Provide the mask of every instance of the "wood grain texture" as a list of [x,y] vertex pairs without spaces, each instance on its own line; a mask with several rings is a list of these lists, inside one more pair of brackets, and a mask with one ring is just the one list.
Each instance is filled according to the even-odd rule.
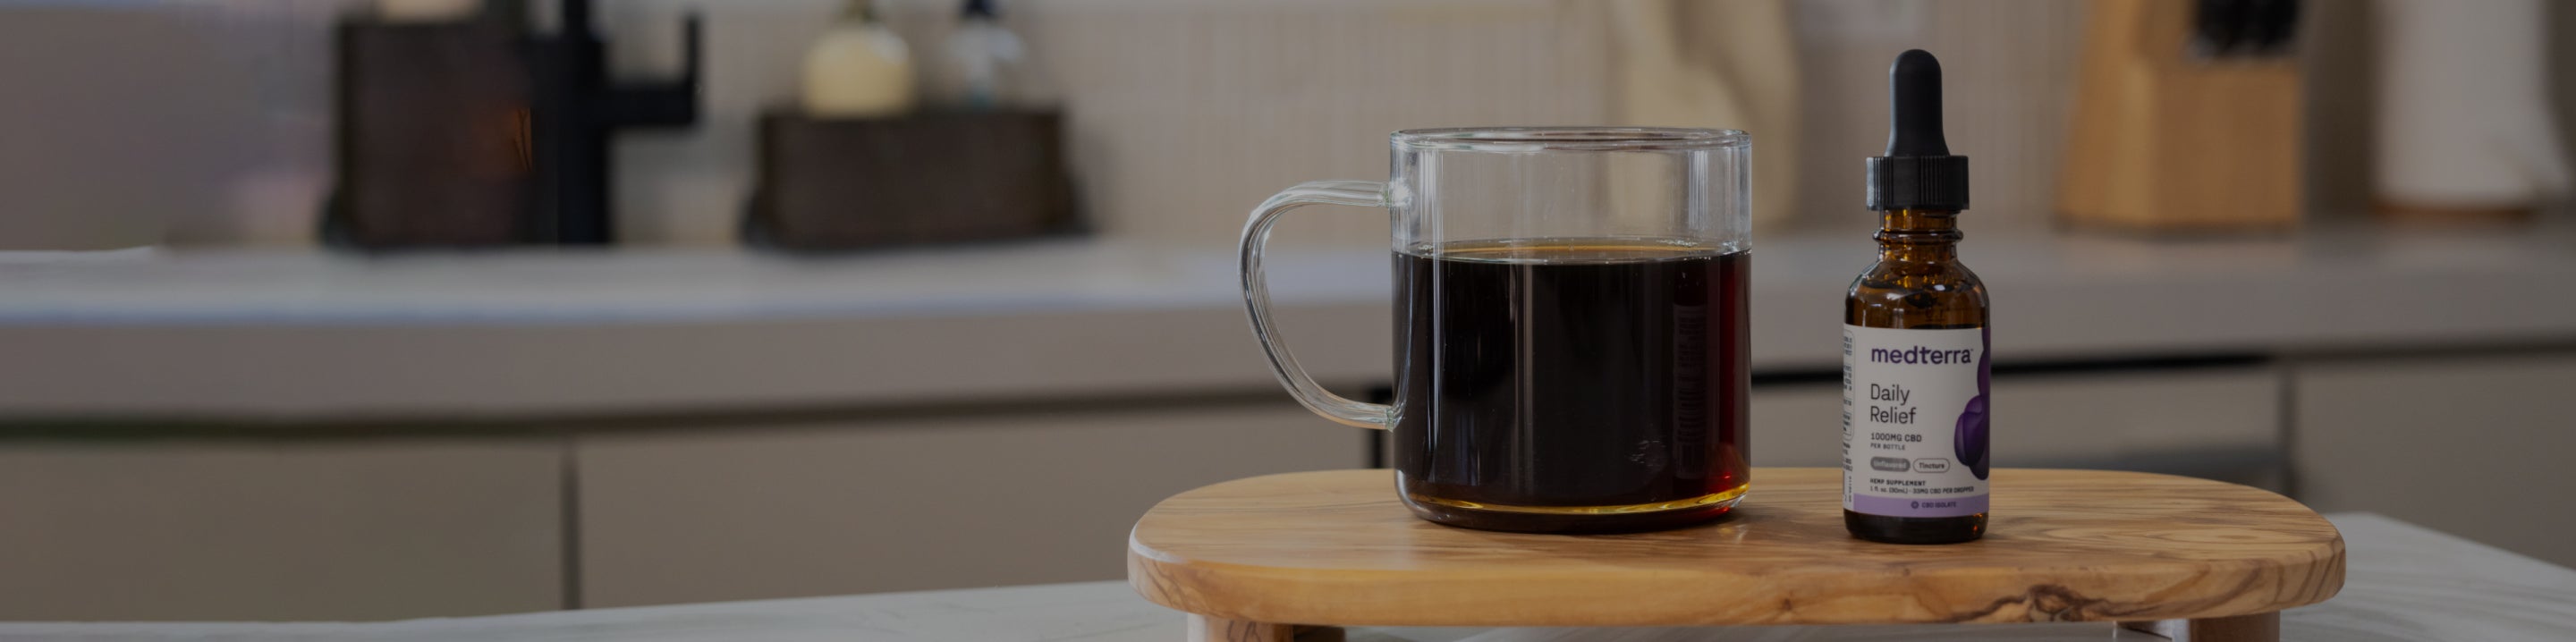
[[1838,470],[1818,468],[1757,469],[1752,495],[1734,517],[1716,524],[1656,533],[1596,536],[1531,535],[1453,529],[1415,519],[1398,503],[1388,471],[1323,471],[1254,477],[1205,487],[1167,499],[1141,518],[1130,538],[1129,581],[1147,599],[1178,610],[1230,620],[1404,626],[1642,626],[2162,620],[2260,614],[2325,600],[2341,589],[2344,563],[2342,539],[2331,524],[2294,501],[2266,491],[2206,480],[2140,473],[2009,469],[1995,473],[1992,533],[1980,542],[1943,546],[1885,545],[1851,539],[1841,525]]

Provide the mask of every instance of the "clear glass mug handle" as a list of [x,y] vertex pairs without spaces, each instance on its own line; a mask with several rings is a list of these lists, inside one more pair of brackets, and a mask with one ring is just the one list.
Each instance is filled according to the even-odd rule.
[[1389,204],[1387,183],[1374,181],[1329,180],[1303,183],[1278,193],[1253,210],[1242,235],[1240,265],[1243,292],[1251,323],[1272,366],[1274,374],[1303,406],[1336,422],[1357,427],[1386,429],[1393,414],[1393,406],[1356,401],[1336,395],[1317,384],[1290,354],[1269,313],[1270,302],[1261,263],[1265,244],[1274,225],[1286,212],[1305,205],[1326,204],[1386,208]]

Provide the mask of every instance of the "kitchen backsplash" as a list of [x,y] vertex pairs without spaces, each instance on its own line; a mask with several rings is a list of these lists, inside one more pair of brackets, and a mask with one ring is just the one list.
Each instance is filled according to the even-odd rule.
[[[1054,0],[1005,4],[1005,17],[1025,38],[1070,116],[1072,161],[1083,206],[1099,232],[1117,237],[1221,246],[1231,243],[1251,205],[1296,180],[1385,176],[1385,134],[1393,129],[1472,123],[1597,123],[1605,114],[1603,27],[1578,3],[1553,0],[1410,0],[1395,2],[1314,2],[1302,0]],[[675,243],[726,243],[749,180],[750,124],[761,110],[792,101],[798,60],[834,4],[827,0],[735,0],[708,10],[710,110],[705,127],[685,137],[631,137],[622,146],[624,223],[640,237]],[[1387,234],[1383,215],[1357,211],[1291,222],[1281,233],[1282,242],[1382,245]],[[889,8],[889,19],[915,43],[933,42],[948,17],[947,3],[906,0]],[[663,25],[688,2],[657,0],[616,5],[612,21]],[[648,65],[672,60],[676,40],[665,40],[626,58]]]
[[[1072,154],[1083,201],[1100,231],[1117,237],[1218,247],[1232,243],[1250,206],[1296,180],[1383,177],[1386,132],[1409,127],[1509,124],[1590,124],[1616,119],[1607,3],[1578,0],[1044,0],[1007,4],[1007,19],[1023,32],[1065,103],[1073,124]],[[2057,0],[1803,0],[1797,3],[1804,119],[1791,143],[1801,147],[1796,220],[1786,227],[1860,227],[1871,223],[1852,196],[1862,159],[1883,147],[1885,61],[1911,45],[1941,50],[1952,69],[1952,133],[1978,161],[1981,228],[2044,228],[2073,82],[2084,4]],[[747,182],[749,123],[758,110],[792,100],[797,59],[835,3],[829,0],[731,0],[709,9],[711,113],[707,127],[684,137],[632,137],[621,150],[626,226],[642,239],[683,244],[725,243]],[[676,37],[664,26],[691,1],[632,1],[610,6],[638,74],[676,65]],[[1297,219],[1282,226],[1280,242],[1370,248],[1386,239],[1383,216],[1357,211]],[[890,8],[891,20],[915,42],[929,42],[946,23],[946,2],[903,0]],[[1757,152],[1782,132],[1755,132]]]
[[[1069,113],[1079,194],[1096,228],[1108,236],[1220,248],[1231,244],[1249,207],[1299,179],[1383,177],[1385,133],[1399,128],[1455,125],[1604,123],[1617,118],[1608,4],[1581,0],[1023,0],[1005,3],[1006,20],[1022,32]],[[1979,226],[1985,230],[2045,229],[2085,4],[2055,0],[1794,0],[1803,117],[1799,132],[1754,131],[1757,146],[1795,144],[1800,157],[1795,184],[1756,187],[1795,190],[1799,212],[1784,228],[1850,228],[1869,224],[1853,196],[1861,160],[1883,145],[1885,60],[1910,45],[1939,50],[1951,72],[1950,127],[1964,154],[1977,158]],[[752,123],[762,110],[792,103],[804,50],[823,29],[840,0],[621,0],[601,4],[621,71],[658,76],[679,66],[677,15],[700,10],[707,19],[706,119],[696,131],[625,136],[618,150],[621,226],[634,244],[729,245],[750,184]],[[213,20],[237,57],[191,63],[251,74],[262,116],[236,122],[266,142],[220,177],[234,186],[212,207],[172,218],[172,237],[184,244],[309,243],[312,209],[329,185],[329,18],[356,0],[164,0]],[[1301,218],[1282,227],[1282,242],[1370,248],[1386,239],[1382,215],[1353,211]],[[918,47],[934,41],[952,13],[946,0],[894,0],[889,18]]]

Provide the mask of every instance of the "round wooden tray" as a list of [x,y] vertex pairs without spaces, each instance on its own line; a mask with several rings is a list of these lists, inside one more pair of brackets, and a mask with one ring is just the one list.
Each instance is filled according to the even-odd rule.
[[1714,524],[1653,533],[1581,536],[1504,533],[1451,528],[1416,519],[1398,502],[1389,470],[1354,470],[1279,474],[1220,483],[1172,496],[1149,511],[1132,531],[1128,555],[1129,581],[1146,599],[1193,614],[1193,634],[1208,640],[1284,640],[1316,625],[1441,626],[1647,626],[2193,620],[2178,626],[2194,639],[2274,639],[2279,610],[2326,600],[2342,587],[2344,546],[2335,527],[2303,505],[2273,493],[2240,485],[2167,475],[2096,471],[2003,469],[1992,477],[1994,517],[1983,541],[1920,547],[1872,543],[1849,537],[1839,509],[1840,470],[1813,468],[1758,468],[1750,494],[1734,515]]

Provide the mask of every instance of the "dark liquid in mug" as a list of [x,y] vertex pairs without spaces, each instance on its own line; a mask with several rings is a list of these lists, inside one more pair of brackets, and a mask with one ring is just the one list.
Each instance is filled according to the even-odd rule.
[[1605,238],[1531,240],[1450,244],[1398,254],[1398,416],[1393,437],[1400,490],[1416,514],[1433,521],[1472,528],[1549,532],[1598,532],[1666,528],[1723,516],[1748,487],[1746,254],[1656,239]]

